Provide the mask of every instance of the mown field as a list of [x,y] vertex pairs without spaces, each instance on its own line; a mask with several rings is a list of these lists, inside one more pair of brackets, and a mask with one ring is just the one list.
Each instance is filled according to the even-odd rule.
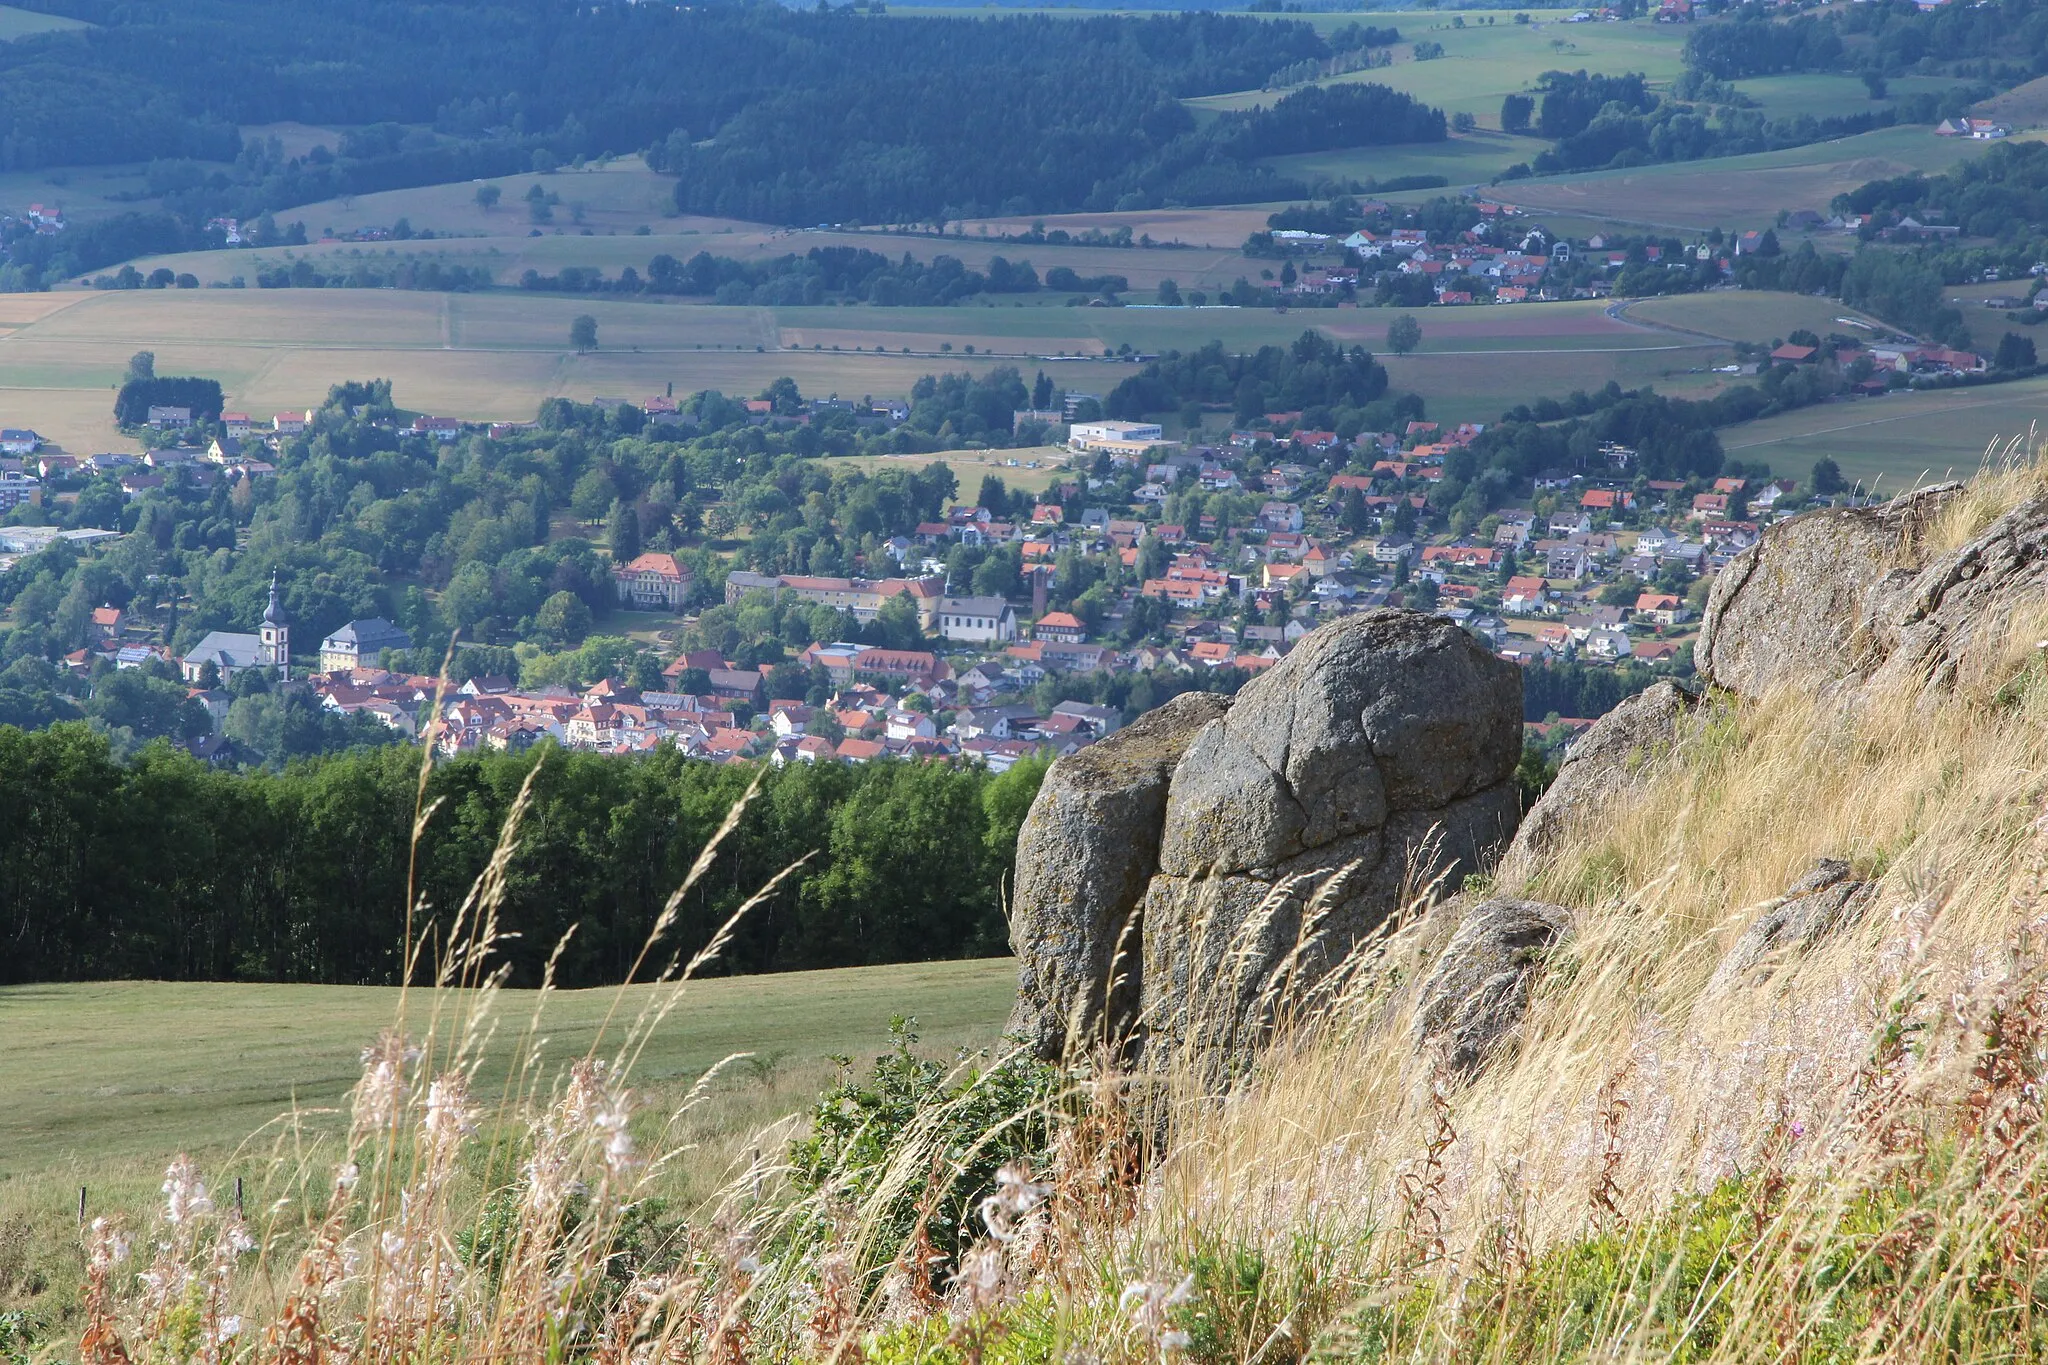
[[1849,336],[1867,335],[1883,326],[1866,314],[1833,300],[1787,293],[1733,290],[1632,300],[1620,306],[1626,317],[1633,321],[1684,329],[1724,339],[1760,342],[1783,338],[1794,330],[1809,330],[1822,337],[1834,331]]
[[1731,458],[1768,460],[1775,471],[1803,479],[1817,458],[1832,457],[1851,478],[1882,481],[1879,489],[1902,490],[1929,478],[1963,477],[1976,471],[1987,447],[2022,438],[2022,449],[2033,449],[2048,432],[2048,377],[1996,385],[1928,393],[1898,393],[1879,398],[1836,402],[1722,430],[1722,442]]
[[[0,307],[0,423],[33,427],[69,451],[130,448],[111,424],[111,398],[131,353],[152,349],[160,372],[218,377],[235,407],[261,414],[315,403],[340,380],[392,377],[407,408],[473,419],[525,418],[545,396],[631,396],[708,388],[752,394],[778,375],[790,375],[809,393],[901,397],[922,374],[1008,364],[1047,369],[1063,387],[1106,393],[1130,370],[1104,355],[1127,345],[1139,353],[1199,347],[1213,338],[1236,350],[1288,342],[1310,327],[1379,352],[1398,309],[1305,310],[1007,307],[933,309],[725,307],[634,299],[493,293],[466,295],[344,290],[146,290],[25,296],[17,314]],[[1720,361],[1716,343],[1619,322],[1591,302],[1553,305],[1416,310],[1425,334],[1420,353],[1395,364],[1396,383],[1413,383],[1444,417],[1487,420],[1514,403],[1616,380],[1633,385]],[[587,312],[599,320],[600,350],[585,355],[567,345],[570,319]]]
[[1730,229],[1769,226],[1781,209],[1809,208],[1825,213],[1832,198],[1871,180],[1919,171],[1937,172],[1982,152],[1987,144],[1937,138],[1928,127],[1893,127],[1811,146],[1703,162],[1666,164],[1560,178],[1523,181],[1499,188],[1501,196],[1528,208],[1594,220],[1689,232],[1719,226]]
[[[266,1125],[297,1109],[312,1132],[332,1131],[331,1112],[360,1074],[359,1052],[399,1020],[399,991],[381,988],[125,982],[0,988],[0,1190],[8,1198],[70,1199],[96,1173],[156,1163],[181,1150],[217,1162],[245,1145],[267,1150]],[[832,1055],[849,1055],[862,1062],[885,1048],[891,1016],[915,1015],[922,1038],[938,1048],[994,1044],[1015,991],[1015,968],[1009,958],[704,980],[690,986],[641,1054],[634,1076],[655,1097],[676,1097],[709,1068],[735,1053],[753,1054],[720,1085],[729,1107],[764,1094],[799,1104],[829,1077]],[[498,998],[478,1094],[499,1094],[538,1008],[542,1061],[550,1069],[592,1050],[609,1056],[656,988],[636,987],[626,991],[505,992]],[[406,1031],[422,1035],[435,999],[426,992],[412,993]]]

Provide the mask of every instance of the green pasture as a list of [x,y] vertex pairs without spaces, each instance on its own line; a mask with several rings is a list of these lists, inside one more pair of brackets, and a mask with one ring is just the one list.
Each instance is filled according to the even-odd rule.
[[[1530,160],[1549,145],[1537,139],[1483,130],[1469,134],[1454,134],[1441,143],[1417,143],[1297,154],[1269,159],[1267,163],[1282,174],[1298,176],[1311,182],[1320,178],[1386,181],[1407,176],[1441,175],[1450,188],[1404,195],[1407,199],[1460,191],[1469,185],[1487,183],[1510,165]],[[1503,187],[1493,193],[1512,198],[1517,187]]]
[[1825,214],[1833,197],[1875,179],[1918,171],[1937,172],[1981,153],[1988,144],[1938,138],[1925,126],[1903,126],[1797,148],[1698,162],[1674,163],[1515,182],[1498,188],[1499,195],[1532,210],[1586,220],[1688,232],[1719,226],[1729,229],[1759,228],[1773,224],[1780,210],[1810,208]]
[[1795,330],[1807,330],[1823,337],[1831,333],[1868,338],[1887,329],[1868,315],[1832,300],[1788,293],[1733,290],[1633,300],[1621,306],[1630,321],[1697,332],[1730,341],[1762,342],[1785,337]]
[[[95,1167],[164,1159],[181,1150],[216,1160],[245,1145],[266,1148],[265,1126],[296,1109],[316,1132],[332,1130],[331,1112],[360,1074],[359,1053],[400,1019],[400,992],[382,988],[128,982],[0,988],[0,1186],[44,1184],[68,1198]],[[819,1072],[834,1054],[863,1059],[884,1049],[891,1016],[913,1014],[926,1041],[940,1046],[993,1044],[1015,990],[1015,967],[1008,958],[705,980],[687,987],[674,1010],[649,1038],[634,1073],[636,1084],[658,1092],[678,1092],[734,1053],[751,1053],[756,1062],[732,1071],[730,1086],[758,1083],[783,1068]],[[551,1069],[589,1052],[608,1057],[659,987],[502,995],[496,1000],[478,1093],[499,1093],[524,1040],[539,1039],[544,1066]],[[415,991],[406,1004],[405,1029],[423,1036],[432,1011],[466,1009],[464,999]]]
[[[1405,41],[1395,49],[1393,66],[1332,77],[1332,82],[1375,82],[1408,93],[1449,113],[1472,113],[1483,127],[1497,130],[1501,101],[1507,94],[1522,91],[1546,69],[1585,70],[1610,74],[1642,71],[1653,83],[1667,84],[1679,74],[1686,26],[1656,24],[1646,19],[1620,23],[1567,23],[1553,12],[1521,26],[1512,22],[1512,12],[1458,14],[1465,27],[1456,27],[1452,15],[1407,10],[1397,14],[1329,16],[1345,22],[1394,23]],[[1187,101],[1194,110],[1222,111],[1272,103],[1286,91],[1245,91]],[[1443,57],[1419,63],[1412,58],[1413,44],[1420,39],[1442,44]]]
[[1987,448],[2021,438],[2023,450],[2036,446],[2048,431],[2048,377],[2002,384],[1934,392],[1902,392],[1878,398],[1835,402],[1725,429],[1719,434],[1729,455],[1743,460],[1764,459],[1777,471],[1802,478],[1818,458],[1832,457],[1850,478],[1881,482],[1879,489],[1902,490],[1926,479],[1968,475],[1977,469]]

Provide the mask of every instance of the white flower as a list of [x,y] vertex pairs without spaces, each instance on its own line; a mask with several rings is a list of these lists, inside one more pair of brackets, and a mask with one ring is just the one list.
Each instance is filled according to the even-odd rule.
[[999,1169],[996,1177],[997,1191],[980,1202],[979,1212],[991,1236],[1000,1242],[1007,1242],[1016,1235],[1018,1220],[1025,1216],[1053,1191],[1050,1185],[1032,1183],[1024,1170],[1007,1165]]
[[336,1191],[351,1191],[360,1179],[360,1168],[355,1162],[349,1162],[337,1169],[335,1180]]
[[168,1169],[161,1190],[166,1198],[165,1218],[175,1227],[212,1211],[213,1205],[193,1163],[181,1153]]
[[257,1244],[244,1223],[237,1219],[228,1229],[225,1235],[225,1240],[232,1251],[238,1254],[245,1254],[256,1250]]
[[394,1230],[382,1233],[380,1244],[386,1259],[397,1259],[404,1251],[407,1244],[406,1239],[401,1233]]
[[219,1324],[216,1339],[220,1341],[230,1340],[240,1335],[244,1326],[242,1318],[237,1315],[230,1314],[223,1317]]

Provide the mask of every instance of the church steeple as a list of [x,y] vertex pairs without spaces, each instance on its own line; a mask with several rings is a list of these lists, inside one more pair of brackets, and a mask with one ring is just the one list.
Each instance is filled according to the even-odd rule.
[[281,679],[289,680],[289,629],[280,600],[277,571],[273,569],[268,602],[262,618],[259,634],[265,663],[279,668]]

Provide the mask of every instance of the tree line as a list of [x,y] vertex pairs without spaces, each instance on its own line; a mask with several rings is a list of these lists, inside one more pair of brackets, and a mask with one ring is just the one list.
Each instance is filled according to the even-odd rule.
[[[757,770],[689,761],[674,753],[626,759],[542,747],[523,755],[472,754],[438,764],[427,781],[428,818],[415,861],[409,843],[422,751],[409,746],[352,752],[265,774],[216,771],[165,745],[150,745],[124,766],[86,726],[71,723],[32,733],[0,726],[0,983],[119,978],[393,984],[400,979],[409,867],[416,866],[419,923],[445,930],[490,856],[522,782],[539,766],[499,915],[514,984],[534,987],[566,934],[554,979],[568,987],[620,981],[667,900]],[[698,950],[741,902],[800,856],[811,860],[745,920],[713,971],[754,972],[989,955],[1005,950],[1004,904],[1018,829],[1044,768],[1027,761],[998,776],[975,767],[881,762],[869,765],[798,765],[760,772],[761,792],[657,949],[657,960]]]

